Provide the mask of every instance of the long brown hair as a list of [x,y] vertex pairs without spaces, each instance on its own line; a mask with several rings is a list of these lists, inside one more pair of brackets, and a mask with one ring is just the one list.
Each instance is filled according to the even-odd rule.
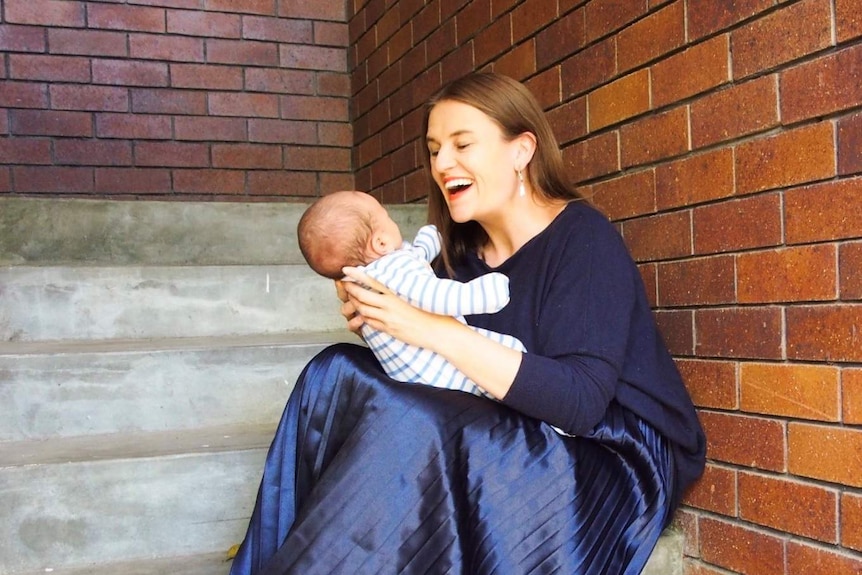
[[[423,133],[427,135],[430,112],[438,104],[445,101],[459,102],[478,109],[499,125],[504,137],[510,141],[525,132],[535,135],[537,146],[527,171],[533,193],[549,200],[571,200],[582,198],[567,179],[560,149],[549,123],[541,107],[533,95],[522,83],[503,75],[486,72],[474,72],[449,83],[432,96],[425,105],[423,123]],[[442,236],[443,249],[442,254],[443,264],[451,275],[453,263],[462,261],[468,252],[484,245],[488,238],[483,228],[475,221],[456,223],[452,219],[442,194],[437,188],[437,184],[432,180],[428,202],[428,222],[435,225]],[[430,157],[426,152],[424,159],[430,177]]]

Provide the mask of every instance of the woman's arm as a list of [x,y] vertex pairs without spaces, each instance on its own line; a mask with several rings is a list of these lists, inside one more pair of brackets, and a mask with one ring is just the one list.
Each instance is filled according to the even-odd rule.
[[[576,435],[584,435],[601,420],[616,393],[627,359],[630,342],[644,334],[633,330],[631,322],[638,299],[640,275],[617,231],[605,219],[592,212],[581,210],[581,215],[568,221],[564,233],[558,233],[545,249],[550,256],[545,265],[522,268],[518,277],[523,291],[530,275],[538,279],[536,288],[518,308],[521,313],[515,323],[530,330],[530,341],[524,341],[532,353],[526,356],[505,400],[507,405]],[[496,316],[482,316],[482,327],[495,329]]]
[[[491,341],[451,318],[429,314],[411,306],[390,292],[375,294],[356,286],[347,286],[356,310],[373,326],[397,338],[438,352],[491,394],[513,408],[571,433],[581,435],[587,432],[603,417],[609,403],[614,398],[623,367],[632,331],[630,324],[640,277],[619,235],[602,216],[588,215],[567,221],[566,233],[559,233],[546,249],[553,257],[520,268],[516,275],[521,291],[520,299],[513,301],[499,313],[472,317],[471,324],[505,334],[520,329],[516,335],[531,352],[522,354]],[[375,280],[358,275],[355,279],[369,283]]]
[[[496,399],[505,397],[520,367],[522,359],[521,353],[489,339],[450,316],[433,314],[410,305],[380,283],[358,270],[347,268],[345,274],[358,282],[373,288],[368,290],[352,282],[345,282],[342,287],[348,297],[343,309],[354,310],[359,318],[373,328],[388,334],[406,343],[429,349],[441,355]],[[356,316],[347,323],[356,321]]]
[[[576,205],[563,215],[564,219],[532,245],[533,251],[505,268],[512,284],[512,302],[499,313],[470,317],[471,325],[516,336],[528,347],[515,378],[502,400],[506,405],[575,435],[584,435],[603,417],[611,400],[616,396],[626,366],[631,342],[640,340],[646,332],[631,325],[633,313],[646,305],[639,274],[615,228],[601,215],[589,208]],[[485,268],[478,260],[468,259],[456,271],[459,278],[468,279],[484,272]],[[636,359],[635,371],[642,362]]]

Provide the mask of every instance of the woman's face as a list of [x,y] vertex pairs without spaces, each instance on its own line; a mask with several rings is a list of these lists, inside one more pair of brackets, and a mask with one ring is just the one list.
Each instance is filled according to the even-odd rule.
[[432,176],[443,194],[453,220],[459,223],[474,220],[480,223],[492,223],[495,217],[502,217],[517,194],[518,183],[515,165],[517,158],[517,143],[507,141],[498,124],[485,114],[472,106],[457,101],[442,101],[433,107],[429,116],[426,136]]

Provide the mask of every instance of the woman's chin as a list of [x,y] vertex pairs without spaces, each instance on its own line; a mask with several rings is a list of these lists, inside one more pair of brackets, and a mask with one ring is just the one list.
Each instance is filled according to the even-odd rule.
[[452,221],[459,224],[462,224],[472,220],[471,216],[466,210],[455,207],[450,205],[449,210]]
[[451,218],[457,223],[463,223],[472,220],[472,214],[468,204],[467,191],[450,195],[447,199],[447,203]]

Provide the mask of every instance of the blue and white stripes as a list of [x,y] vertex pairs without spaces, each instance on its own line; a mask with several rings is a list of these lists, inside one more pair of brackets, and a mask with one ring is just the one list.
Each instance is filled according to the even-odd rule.
[[[509,301],[508,277],[500,273],[490,273],[466,283],[438,278],[429,264],[441,249],[440,237],[434,226],[424,226],[419,231],[412,245],[405,242],[404,247],[389,254],[362,268],[365,273],[383,284],[411,304],[429,312],[453,316],[466,324],[463,315],[495,313],[503,308]],[[360,333],[389,376],[399,381],[429,384],[433,386],[470,392],[479,395],[488,395],[440,355],[428,350],[406,344],[388,335],[363,325]],[[472,328],[495,341],[519,351],[527,352],[521,342],[514,337],[476,328]]]

